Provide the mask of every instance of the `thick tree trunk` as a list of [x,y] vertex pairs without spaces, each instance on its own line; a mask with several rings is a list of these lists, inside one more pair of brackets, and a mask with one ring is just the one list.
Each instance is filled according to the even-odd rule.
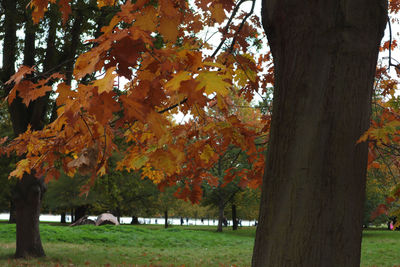
[[237,230],[238,228],[238,223],[237,216],[236,205],[234,204],[232,204],[232,223],[233,221],[232,228],[233,230]]
[[45,190],[43,179],[37,179],[34,175],[25,174],[21,180],[17,184],[17,188],[15,197],[17,226],[16,237],[16,250],[15,257],[19,258],[40,257],[45,256],[40,237],[39,228],[39,221],[41,200]]
[[379,44],[385,27],[387,16],[387,0],[327,0],[323,1],[277,0],[263,0],[263,24],[267,34],[275,64],[275,80],[273,112],[269,146],[263,183],[260,213],[252,262],[252,266],[359,266],[367,154],[367,144],[356,144],[357,140],[369,126],[371,96]]
[[218,208],[218,221],[217,232],[222,232],[223,230],[222,225],[223,227],[224,213],[224,205],[222,204],[220,204]]

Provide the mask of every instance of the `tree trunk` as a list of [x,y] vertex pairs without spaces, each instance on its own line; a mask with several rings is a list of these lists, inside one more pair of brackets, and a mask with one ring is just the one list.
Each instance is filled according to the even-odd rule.
[[66,212],[62,212],[61,215],[61,221],[59,222],[63,223],[66,223]]
[[275,64],[275,80],[273,110],[270,138],[263,183],[259,222],[257,229],[252,266],[359,266],[367,155],[367,143],[356,144],[359,137],[369,127],[372,89],[378,52],[378,46],[383,35],[387,17],[387,0],[301,1],[263,0],[263,27],[267,34]]
[[237,230],[238,228],[238,222],[237,218],[236,205],[234,204],[232,204],[232,221],[233,223],[232,228],[233,230]]
[[139,224],[138,217],[134,216],[132,216],[131,224],[136,225],[138,225]]
[[223,230],[222,225],[223,227],[224,213],[224,206],[225,205],[221,204],[219,206],[218,221],[217,232],[222,232]]
[[12,197],[10,200],[10,210],[9,212],[10,214],[8,223],[16,223],[16,210],[14,200]]
[[81,218],[86,215],[87,207],[86,205],[82,205],[84,206],[78,206],[75,210],[75,214],[73,223],[74,222],[75,222]]
[[168,228],[168,212],[167,208],[164,212],[165,222],[165,229]]
[[19,258],[40,257],[45,256],[40,237],[39,228],[39,221],[41,200],[46,189],[45,188],[43,179],[38,179],[33,175],[25,174],[21,180],[17,182],[15,197],[17,226],[16,237],[16,250],[15,257]]

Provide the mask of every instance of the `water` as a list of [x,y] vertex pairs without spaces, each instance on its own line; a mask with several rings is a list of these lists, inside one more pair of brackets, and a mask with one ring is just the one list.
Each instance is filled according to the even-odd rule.
[[[200,219],[188,218],[189,219],[184,218],[184,225],[206,225],[217,226],[219,220],[215,219],[203,219],[203,221]],[[140,224],[156,224],[163,225],[165,222],[164,218],[145,218],[139,217],[138,219]],[[41,214],[39,220],[42,222],[60,222],[61,218],[61,215],[45,214]],[[167,222],[171,225],[180,225],[181,223],[180,218],[170,218]],[[132,219],[131,217],[120,217],[120,224],[130,224]],[[255,221],[242,220],[242,226],[255,226]],[[9,220],[9,213],[0,213],[0,220]],[[71,216],[67,214],[66,218],[66,222],[71,223]],[[97,216],[89,216],[88,218],[95,221],[97,218]],[[232,226],[232,221],[228,219],[228,224]]]

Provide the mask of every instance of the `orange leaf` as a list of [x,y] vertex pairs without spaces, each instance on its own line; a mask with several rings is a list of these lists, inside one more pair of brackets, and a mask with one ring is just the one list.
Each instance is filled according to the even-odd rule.
[[98,93],[100,94],[104,92],[108,92],[112,91],[114,83],[115,77],[116,79],[116,74],[112,73],[114,72],[116,68],[114,67],[112,67],[107,70],[105,76],[101,79],[97,80],[92,84],[98,89]]
[[177,20],[165,17],[164,15],[160,20],[159,32],[164,36],[165,40],[172,42],[175,42],[179,34],[179,28],[178,30],[179,23]]
[[10,77],[10,78],[6,83],[6,84],[10,84],[13,82],[16,84],[20,83],[21,81],[25,76],[30,74],[36,70],[32,67],[24,66],[25,65],[21,66],[15,74]]

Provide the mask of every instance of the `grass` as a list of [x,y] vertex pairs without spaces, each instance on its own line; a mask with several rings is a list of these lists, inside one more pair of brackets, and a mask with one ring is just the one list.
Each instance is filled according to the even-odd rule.
[[215,233],[215,227],[173,227],[165,230],[160,226],[132,226],[128,225],[114,226],[109,225],[98,227],[89,225],[77,227],[54,226],[41,223],[41,236],[47,256],[40,260],[35,259],[28,261],[11,259],[15,249],[15,225],[0,224],[0,266],[34,266],[38,265],[49,266],[54,266],[58,264],[66,266],[105,266],[109,265],[114,266],[130,266],[134,264],[141,266],[222,266],[249,266],[250,262],[254,237],[254,229],[244,228],[236,232],[228,230],[223,233]]
[[[51,224],[41,224],[41,236],[47,256],[45,258],[26,260],[16,260],[11,257],[15,251],[15,225],[0,223],[0,266],[183,266],[250,266],[251,257],[255,231],[254,227],[245,227],[235,231],[227,229],[222,233],[215,233],[215,227],[199,226],[176,226],[165,230],[160,226],[150,225],[132,226],[128,225],[114,226],[109,225],[98,227],[89,225],[77,227],[69,227]],[[400,231],[368,230],[363,233],[362,255],[361,266],[393,266],[400,265]]]

